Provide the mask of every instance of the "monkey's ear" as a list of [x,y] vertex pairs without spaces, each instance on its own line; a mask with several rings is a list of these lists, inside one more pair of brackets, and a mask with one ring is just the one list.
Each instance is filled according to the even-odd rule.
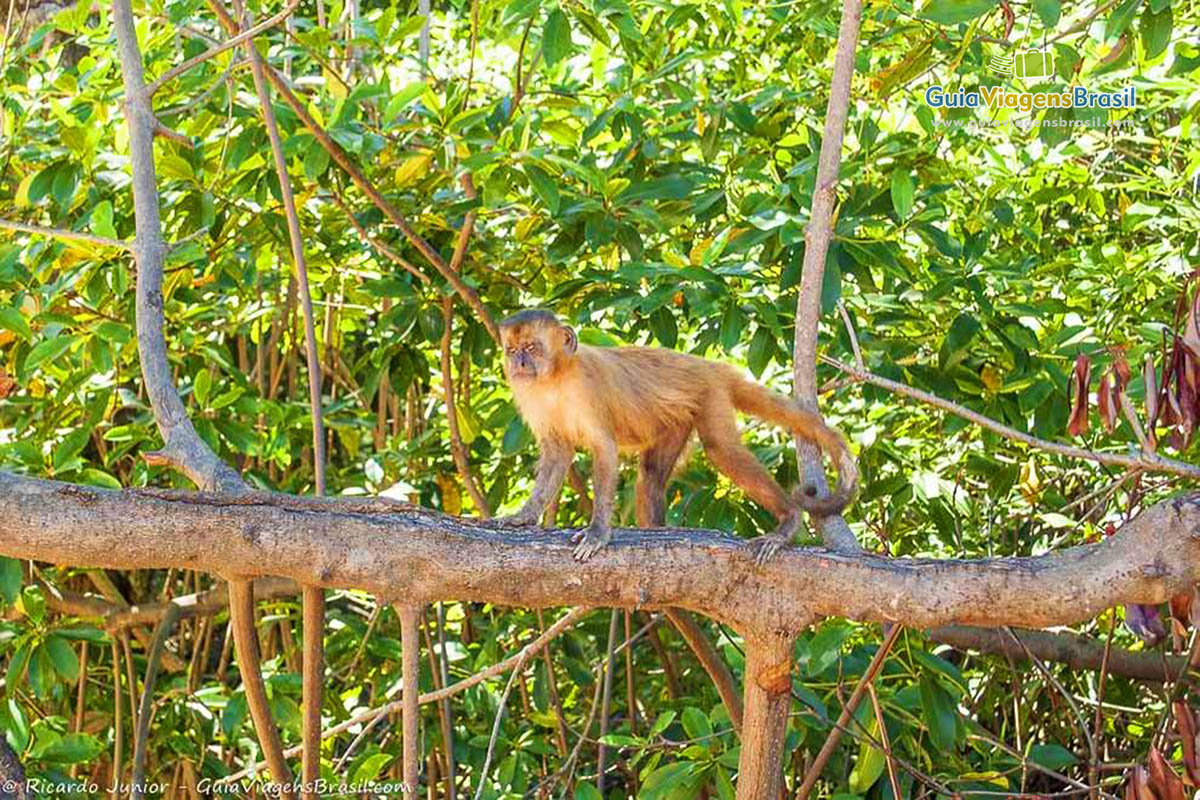
[[561,328],[564,338],[564,342],[563,347],[566,352],[573,353],[577,350],[578,345],[578,341],[576,333],[570,326],[564,325]]

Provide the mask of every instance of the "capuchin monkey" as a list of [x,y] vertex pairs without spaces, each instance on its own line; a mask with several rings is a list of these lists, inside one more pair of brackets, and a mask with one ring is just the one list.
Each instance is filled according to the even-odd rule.
[[[545,310],[524,310],[504,320],[499,327],[505,352],[504,369],[520,412],[538,440],[540,455],[533,492],[522,508],[506,520],[520,524],[535,524],[559,491],[577,448],[591,452],[593,460],[593,514],[590,526],[575,535],[575,559],[585,561],[609,543],[620,451],[634,451],[641,457],[636,490],[637,522],[644,527],[663,526],[666,512],[665,488],[674,466],[694,429],[714,465],[778,518],[778,529],[756,540],[756,561],[763,564],[790,541],[799,524],[801,507],[820,517],[840,512],[851,499],[857,484],[857,467],[841,435],[826,425],[818,414],[800,407],[796,402],[747,380],[733,367],[675,351],[644,347],[596,348],[579,344],[575,331]],[[742,442],[735,418],[736,410],[778,424],[823,449],[837,465],[840,486],[831,497],[817,500],[813,486],[793,501]]]

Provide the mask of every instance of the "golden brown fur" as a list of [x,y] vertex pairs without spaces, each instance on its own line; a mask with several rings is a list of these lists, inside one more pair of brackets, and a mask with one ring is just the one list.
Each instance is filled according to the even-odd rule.
[[[790,538],[798,523],[797,502],[811,512],[824,515],[840,511],[852,496],[857,478],[856,466],[841,436],[825,424],[818,414],[799,407],[794,401],[751,382],[731,366],[664,349],[639,347],[597,348],[579,344],[573,331],[548,312],[532,310],[518,313],[500,325],[505,371],[520,411],[537,438],[542,451],[535,486],[528,503],[513,517],[517,522],[534,523],[559,490],[576,448],[590,451],[594,461],[594,510],[591,526],[577,536],[576,558],[585,559],[608,543],[619,452],[636,452],[641,457],[636,499],[639,525],[660,526],[665,518],[665,486],[674,465],[693,431],[697,433],[713,463],[781,522],[775,533],[760,540],[759,559],[765,560]],[[736,425],[735,410],[778,424],[820,446],[837,464],[841,482],[835,495],[820,501],[809,497],[789,498],[741,441]]]

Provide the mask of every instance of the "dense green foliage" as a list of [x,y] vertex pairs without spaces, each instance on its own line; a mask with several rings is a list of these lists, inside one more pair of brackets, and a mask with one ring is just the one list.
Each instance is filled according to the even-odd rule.
[[[305,0],[293,28],[260,38],[260,50],[292,75],[311,112],[424,237],[448,258],[466,212],[479,214],[463,273],[495,317],[537,303],[576,323],[587,343],[652,343],[734,361],[783,391],[790,385],[794,312],[839,14],[825,2],[489,0],[468,1],[434,2],[429,64],[419,63],[416,3],[365,0],[358,17],[333,0],[324,29]],[[900,0],[866,7],[825,287],[822,352],[849,363],[855,357],[836,305],[844,303],[868,369],[938,395],[1040,438],[1122,453],[1137,446],[1128,422],[1067,435],[1073,363],[1086,355],[1097,378],[1123,359],[1133,368],[1126,391],[1147,424],[1145,378],[1176,356],[1197,242],[1196,13],[1192,4],[1154,0],[1089,5]],[[302,331],[277,180],[249,72],[235,48],[173,80],[155,98],[160,119],[194,144],[157,140],[157,171],[170,250],[165,294],[166,332],[177,383],[202,437],[256,485],[296,493],[312,492],[311,435]],[[332,494],[390,491],[451,513],[477,514],[452,460],[441,365],[445,283],[362,196],[284,104],[277,102],[317,305]],[[140,457],[161,445],[139,378],[130,257],[116,248],[6,232],[0,250],[0,467],[97,486],[187,485],[183,478]],[[1179,484],[1150,474],[1110,488],[1119,471],[1046,455],[876,388],[834,381],[822,411],[853,440],[865,484],[848,518],[866,548],[898,555],[1029,555],[1087,540]],[[1050,665],[1055,681],[1025,665],[937,649],[916,632],[904,633],[877,686],[903,793],[934,792],[923,775],[957,791],[1052,791],[1066,786],[1028,761],[1085,781],[1098,675]],[[0,217],[131,240],[134,233],[121,79],[108,7],[80,0],[35,29],[17,6],[1,69]],[[110,576],[8,561],[0,572],[8,618],[0,626],[7,678],[0,723],[32,775],[106,775],[114,743],[112,638],[91,623],[47,610],[49,586],[93,592],[108,585],[131,603],[207,588],[209,577],[157,572]],[[633,646],[634,727],[618,660],[610,794],[655,797],[731,796],[738,742],[708,678],[672,631],[662,628],[663,649],[642,638]],[[258,752],[235,671],[221,671],[225,614],[211,626],[186,624],[172,646],[186,665],[161,679],[150,747],[152,778],[183,781],[182,762],[211,777],[240,769]],[[551,674],[539,660],[512,699],[484,797],[526,795],[566,763],[556,744],[554,698],[560,696],[572,748],[588,717],[609,621],[599,612],[553,644]],[[492,342],[476,314],[456,301],[450,343],[461,435],[492,510],[514,510],[527,491],[535,450],[503,384]],[[924,89],[1011,85],[988,65],[1005,35],[1020,48],[1049,46],[1056,66],[1045,87],[1138,88],[1139,107],[1104,114],[1049,110],[1044,118],[1121,125],[969,128],[951,123],[990,118],[987,109],[930,110]],[[400,677],[397,618],[370,598],[347,592],[331,599],[326,710],[332,724],[383,698]],[[799,775],[879,641],[878,628],[830,620],[798,643],[787,775]],[[148,76],[157,76],[225,36],[202,0],[152,0],[134,7]],[[756,535],[773,523],[696,454],[672,483],[670,522]],[[453,679],[496,661],[538,629],[532,612],[448,605],[446,654]],[[1099,761],[1143,761],[1165,706],[1157,688],[1113,677],[1105,685]],[[297,602],[271,603],[263,627],[275,711],[290,743],[298,736]],[[504,680],[473,689],[453,704],[459,784],[475,789]],[[893,794],[882,753],[860,734],[847,739],[824,774],[826,794],[886,798]],[[360,779],[395,773],[399,739],[383,724],[356,747],[341,772]],[[795,453],[781,433],[755,426],[754,448],[785,486],[796,483]],[[1160,453],[1195,461],[1190,407],[1157,420]],[[339,205],[342,197],[361,225],[429,276],[419,281],[371,247]],[[73,725],[82,641],[91,643],[81,731]],[[736,635],[712,627],[736,675],[743,659]],[[436,708],[425,708],[425,747],[443,748]],[[559,522],[581,524],[580,496],[568,487]],[[554,791],[594,797],[589,781],[562,775]],[[595,773],[595,745],[584,744],[575,777]],[[1103,638],[1119,609],[1079,628]],[[328,770],[354,737],[343,735],[328,745]],[[632,480],[623,481],[621,516],[632,519]],[[855,731],[879,735],[869,703]],[[131,640],[134,673],[144,671],[144,642]],[[1087,703],[1077,718],[1058,688]],[[472,175],[479,198],[463,193],[461,175]],[[1142,647],[1119,627],[1116,645]]]

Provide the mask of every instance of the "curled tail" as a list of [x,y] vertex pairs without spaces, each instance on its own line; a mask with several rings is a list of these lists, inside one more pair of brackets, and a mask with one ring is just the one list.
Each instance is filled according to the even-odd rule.
[[848,504],[857,490],[858,474],[857,465],[842,435],[825,423],[819,413],[802,408],[793,400],[745,379],[740,376],[731,384],[731,396],[734,407],[742,412],[760,419],[778,424],[798,436],[812,442],[822,449],[836,466],[840,482],[828,498],[816,499],[816,487],[808,486],[797,496],[797,502],[810,513],[822,516],[838,513]]

